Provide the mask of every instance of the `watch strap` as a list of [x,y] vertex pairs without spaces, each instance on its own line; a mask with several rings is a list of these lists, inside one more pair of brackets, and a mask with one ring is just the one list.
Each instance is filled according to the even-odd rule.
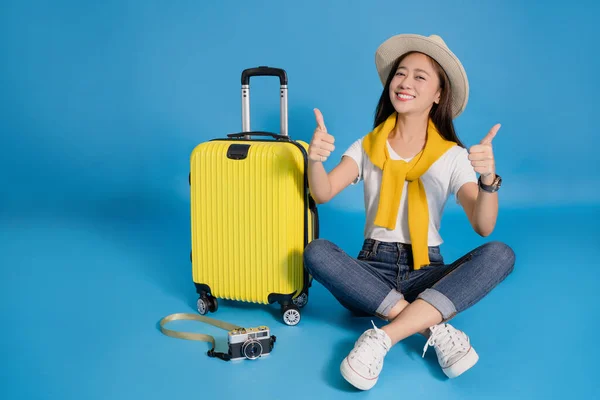
[[502,180],[500,176],[496,175],[495,179],[491,185],[487,185],[482,182],[481,177],[480,175],[478,179],[478,184],[480,189],[489,193],[493,193],[498,191],[500,188]]

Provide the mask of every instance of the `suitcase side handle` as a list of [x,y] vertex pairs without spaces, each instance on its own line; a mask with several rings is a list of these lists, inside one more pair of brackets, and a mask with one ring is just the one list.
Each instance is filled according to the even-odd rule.
[[[286,71],[282,69],[264,66],[246,69],[242,73],[241,79],[242,87],[241,91],[242,103],[242,132],[250,132],[250,87],[249,83],[252,76],[274,76],[279,77],[280,83],[280,135],[288,137],[288,90],[287,85],[288,81]],[[243,137],[249,140],[251,135],[247,134]]]

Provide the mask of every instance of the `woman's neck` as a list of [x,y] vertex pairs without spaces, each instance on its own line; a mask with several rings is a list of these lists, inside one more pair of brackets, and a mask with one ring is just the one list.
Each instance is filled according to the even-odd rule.
[[417,116],[403,115],[397,114],[396,123],[395,127],[389,135],[389,139],[401,141],[405,143],[424,142],[426,138],[428,123],[428,117],[424,118],[421,115]]

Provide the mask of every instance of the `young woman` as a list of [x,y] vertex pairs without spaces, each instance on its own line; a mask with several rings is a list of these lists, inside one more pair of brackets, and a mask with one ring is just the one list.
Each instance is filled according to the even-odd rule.
[[305,265],[312,276],[332,293],[345,308],[363,315],[374,315],[388,322],[384,327],[366,330],[358,339],[353,349],[341,364],[341,373],[349,383],[362,390],[371,389],[378,380],[385,356],[392,346],[409,336],[419,332],[428,339],[424,350],[433,345],[443,370],[450,379],[460,375],[478,362],[478,356],[465,333],[454,328],[447,321],[482,299],[513,270],[515,255],[511,248],[500,242],[490,242],[471,251],[451,264],[445,264],[439,248],[442,241],[439,230],[442,211],[447,198],[454,195],[465,212],[475,232],[482,236],[490,235],[495,226],[498,209],[498,192],[501,180],[495,169],[492,141],[501,126],[496,124],[478,144],[466,149],[455,133],[453,119],[464,110],[468,99],[468,80],[461,63],[440,37],[404,34],[390,37],[376,51],[376,66],[384,88],[376,110],[373,131],[353,143],[333,170],[327,174],[322,163],[334,152],[334,138],[327,131],[322,114],[315,108],[317,126],[309,147],[309,182],[312,195],[318,203],[325,203],[349,185],[363,180],[366,217],[363,247],[356,258],[350,256],[333,243],[322,239],[311,242],[305,250]]

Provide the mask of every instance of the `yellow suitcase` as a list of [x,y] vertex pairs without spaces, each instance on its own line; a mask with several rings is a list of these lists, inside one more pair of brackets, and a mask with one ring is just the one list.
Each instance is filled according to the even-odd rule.
[[[195,147],[190,158],[191,226],[191,257],[193,278],[198,296],[197,307],[200,314],[217,311],[218,305],[217,298],[261,304],[280,303],[283,321],[288,325],[296,325],[300,320],[300,309],[308,302],[308,290],[312,280],[303,266],[303,251],[307,244],[318,236],[318,214],[316,205],[309,192],[307,173],[307,142],[291,140],[288,134],[287,97],[287,75],[283,69],[259,67],[243,70],[242,75],[242,132],[210,140]],[[280,80],[281,134],[250,131],[249,82],[251,76],[278,76]]]

